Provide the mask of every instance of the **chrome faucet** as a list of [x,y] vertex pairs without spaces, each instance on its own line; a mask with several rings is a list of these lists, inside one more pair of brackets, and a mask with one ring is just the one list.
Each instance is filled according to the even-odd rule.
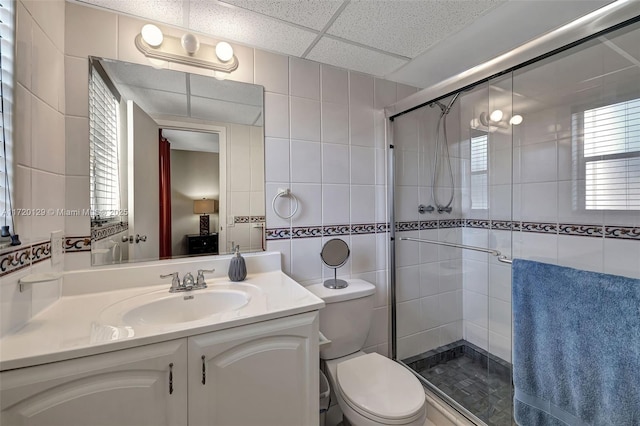
[[169,292],[171,293],[201,289],[208,288],[204,277],[204,273],[213,273],[215,269],[208,270],[200,269],[197,274],[197,278],[195,281],[192,274],[188,272],[183,278],[182,283],[180,282],[179,273],[177,272],[172,273],[164,275],[160,275],[160,278],[165,278],[172,277],[172,283]]
[[184,290],[192,290],[194,286],[195,282],[193,275],[189,272],[184,276],[182,286]]

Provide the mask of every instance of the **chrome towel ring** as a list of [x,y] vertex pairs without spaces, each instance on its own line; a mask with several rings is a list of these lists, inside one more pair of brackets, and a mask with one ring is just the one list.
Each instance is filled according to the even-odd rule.
[[[297,213],[299,206],[299,201],[297,197],[287,188],[279,188],[277,193],[274,197],[272,201],[272,208],[275,214],[282,219],[289,219],[293,217]],[[276,207],[276,203],[278,198],[283,196],[291,198],[295,203],[294,207],[291,212],[290,215],[286,216],[279,213]]]

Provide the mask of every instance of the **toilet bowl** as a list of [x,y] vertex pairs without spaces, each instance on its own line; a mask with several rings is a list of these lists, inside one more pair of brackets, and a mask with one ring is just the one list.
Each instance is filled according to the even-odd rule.
[[406,368],[390,359],[376,353],[365,354],[361,350],[368,334],[373,312],[373,297],[376,289],[371,283],[358,279],[348,279],[349,286],[341,289],[329,289],[320,284],[306,287],[312,292],[325,301],[326,307],[320,311],[320,331],[332,342],[321,350],[320,356],[324,360],[329,381],[345,419],[353,426],[371,426],[392,425],[423,426],[426,416],[426,402],[424,390],[416,377]]

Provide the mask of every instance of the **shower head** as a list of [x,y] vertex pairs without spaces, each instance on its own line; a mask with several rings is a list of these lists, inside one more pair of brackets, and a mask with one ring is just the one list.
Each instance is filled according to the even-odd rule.
[[447,115],[450,111],[453,105],[457,99],[461,92],[457,92],[450,101],[448,105],[446,106],[442,103],[438,101],[434,101],[428,105],[433,108],[433,107],[438,106],[441,110],[441,114],[442,116]]
[[461,92],[457,92],[453,97],[446,108],[443,113],[445,114],[445,115],[449,113],[453,105],[459,96]]

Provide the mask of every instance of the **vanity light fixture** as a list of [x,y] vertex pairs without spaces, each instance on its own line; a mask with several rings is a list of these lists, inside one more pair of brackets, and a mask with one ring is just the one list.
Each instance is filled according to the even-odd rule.
[[142,27],[141,33],[135,37],[135,44],[139,51],[149,58],[203,68],[212,70],[216,72],[229,73],[237,69],[239,65],[238,58],[234,55],[233,48],[226,42],[219,42],[216,46],[202,43],[195,34],[187,33],[180,38],[164,34],[156,25],[148,24]]
[[150,46],[155,48],[159,47],[162,43],[164,38],[162,31],[156,26],[152,24],[147,24],[142,27],[141,32],[142,39]]
[[509,121],[510,124],[514,125],[518,125],[522,123],[523,121],[523,117],[520,115],[513,115]]
[[486,112],[481,112],[477,118],[472,118],[470,122],[470,127],[473,129],[479,129],[493,133],[499,129],[508,129],[510,125],[513,126],[517,126],[523,122],[523,117],[520,115],[513,115],[508,121],[504,113],[500,110],[495,110],[490,114],[488,116]]

